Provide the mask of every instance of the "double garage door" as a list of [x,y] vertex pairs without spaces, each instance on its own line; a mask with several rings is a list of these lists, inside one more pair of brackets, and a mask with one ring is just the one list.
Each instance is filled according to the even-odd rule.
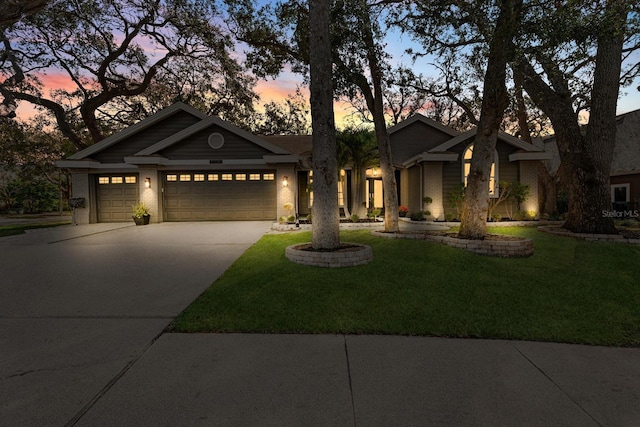
[[276,220],[276,203],[277,191],[274,171],[257,171],[193,172],[172,172],[164,174],[164,209],[166,221],[253,220]]
[[[264,171],[234,171],[221,173],[199,172],[190,172],[164,173],[163,184],[164,221],[258,220],[276,220],[276,191],[275,171]],[[101,175],[97,177],[97,208],[98,222],[116,222],[131,221],[132,206],[140,201],[138,175]]]

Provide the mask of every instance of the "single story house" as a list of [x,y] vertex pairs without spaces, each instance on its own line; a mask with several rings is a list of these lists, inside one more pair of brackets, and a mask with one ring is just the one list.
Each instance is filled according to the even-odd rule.
[[[142,200],[150,209],[151,221],[272,220],[297,213],[304,217],[310,213],[313,200],[310,136],[263,136],[255,135],[213,116],[209,116],[183,103],[177,103],[57,163],[59,167],[70,169],[72,176],[73,197],[83,199],[83,204],[75,210],[76,223],[131,221],[132,206]],[[429,195],[434,201],[427,208],[440,220],[449,212],[448,195],[456,185],[465,182],[475,130],[460,133],[420,115],[415,116],[389,129],[401,202],[414,212],[422,209],[422,198]],[[538,213],[537,194],[537,161],[548,158],[548,154],[539,148],[501,132],[497,146],[492,181],[495,196],[499,190],[494,184],[501,180],[524,182],[530,186],[531,192],[522,209]],[[383,204],[382,183],[379,168],[373,167],[366,172],[366,207],[382,208]],[[339,206],[344,215],[352,210],[351,197],[353,186],[351,171],[348,166],[341,170],[338,185]]]
[[[632,211],[640,208],[640,109],[616,116],[616,137],[610,175],[610,181],[612,210],[619,212],[621,216],[625,216],[624,211]],[[554,134],[544,138],[545,150],[551,154],[552,158],[545,162],[548,170],[552,175],[556,175],[560,166],[560,158]]]
[[[451,193],[461,185],[465,185],[469,170],[474,138],[478,129],[474,129],[461,133],[417,113],[410,118],[394,126],[389,129],[394,165],[399,173],[399,202],[413,212],[428,209],[436,219],[444,219],[446,214],[451,213],[454,217],[458,214],[449,201]],[[539,213],[538,192],[538,162],[552,157],[544,149],[543,145],[530,144],[500,131],[496,145],[490,181],[490,197],[497,198],[500,190],[497,184],[501,181],[518,182],[528,184],[530,192],[520,209],[537,217]],[[427,206],[423,206],[423,197],[430,197],[433,202]],[[496,213],[506,214],[503,206],[498,206]]]

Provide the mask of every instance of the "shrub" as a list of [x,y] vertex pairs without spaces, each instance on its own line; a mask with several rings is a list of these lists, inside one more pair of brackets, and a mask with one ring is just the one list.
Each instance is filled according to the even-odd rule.
[[295,221],[295,216],[293,215],[287,217],[287,222],[292,223],[296,222]]
[[491,219],[492,217],[493,221],[498,222],[502,220],[502,215],[498,213],[496,213],[491,216]]
[[447,222],[451,222],[453,220],[454,216],[452,213],[446,213],[445,215],[445,219]]
[[411,213],[410,218],[413,221],[421,221],[425,220],[424,212],[422,211],[416,211],[418,212]]
[[466,189],[464,184],[460,183],[453,187],[449,195],[449,199],[450,207],[456,211],[457,217],[460,217],[465,195]]
[[59,199],[58,188],[53,184],[40,178],[30,180],[14,180],[7,185],[6,192],[14,197],[14,209],[23,211],[26,213],[35,213],[53,211],[58,208]]
[[360,219],[358,215],[356,214],[352,214],[350,220],[351,218],[351,221],[355,223],[359,222]]
[[402,212],[406,213],[408,212],[408,208],[406,206],[402,205],[398,208],[399,213],[404,213]]

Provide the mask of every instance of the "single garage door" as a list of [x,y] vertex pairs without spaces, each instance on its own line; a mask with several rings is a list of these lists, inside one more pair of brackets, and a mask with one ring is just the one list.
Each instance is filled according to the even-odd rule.
[[197,172],[167,173],[164,178],[164,208],[166,221],[201,221],[224,220],[276,220],[276,192],[275,171],[227,171],[223,173]]
[[98,222],[118,222],[131,221],[132,213],[132,205],[136,204],[139,200],[138,191],[138,175],[99,175],[97,178],[97,210]]

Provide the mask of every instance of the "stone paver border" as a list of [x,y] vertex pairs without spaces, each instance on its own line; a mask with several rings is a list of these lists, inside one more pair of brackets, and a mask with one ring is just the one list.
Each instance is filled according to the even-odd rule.
[[623,243],[640,244],[640,239],[631,239],[625,238],[621,235],[603,234],[575,233],[556,226],[540,226],[536,229],[543,232],[556,235],[575,238],[590,241],[599,241]]
[[494,240],[490,239],[482,240],[471,240],[439,235],[435,235],[427,233],[388,233],[377,231],[372,231],[371,234],[375,236],[389,238],[397,238],[423,240],[427,240],[445,244],[454,247],[466,250],[473,253],[490,256],[511,258],[518,257],[528,257],[533,255],[534,251],[534,247],[533,240],[524,238],[515,240]]
[[349,267],[367,264],[373,259],[373,252],[370,246],[355,243],[341,242],[355,247],[351,250],[328,252],[303,250],[298,248],[308,244],[299,244],[288,246],[285,250],[285,256],[291,261],[300,264],[313,266],[334,268]]

